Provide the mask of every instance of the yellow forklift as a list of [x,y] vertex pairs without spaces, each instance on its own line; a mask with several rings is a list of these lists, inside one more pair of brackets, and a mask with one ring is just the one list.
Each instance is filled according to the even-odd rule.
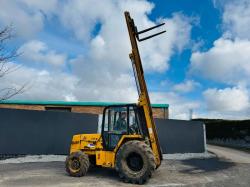
[[82,134],[74,135],[71,143],[70,154],[66,159],[65,163],[66,171],[70,176],[79,177],[84,176],[88,171],[90,164],[108,168],[113,168],[118,172],[121,179],[125,182],[141,184],[145,183],[151,176],[154,170],[160,166],[162,158],[161,148],[160,147],[155,125],[152,114],[152,110],[143,71],[142,65],[138,48],[137,41],[143,41],[163,33],[167,31],[163,31],[143,38],[139,38],[139,35],[163,25],[165,23],[138,32],[133,20],[130,16],[129,12],[125,12],[125,17],[132,48],[132,52],[129,56],[131,60],[139,96],[138,102],[137,104],[115,105],[104,107],[101,134]]

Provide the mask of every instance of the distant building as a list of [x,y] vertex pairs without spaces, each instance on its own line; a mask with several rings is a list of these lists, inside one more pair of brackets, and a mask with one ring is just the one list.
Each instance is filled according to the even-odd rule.
[[[77,102],[55,101],[28,101],[10,100],[6,100],[8,101],[4,101],[0,102],[0,109],[3,108],[21,109],[28,110],[32,110],[53,111],[71,112],[78,113],[85,113],[98,114],[98,115],[102,114],[104,107],[115,104],[116,105],[125,104],[127,103],[121,103],[99,102]],[[154,118],[158,118],[167,119],[169,118],[169,105],[167,104],[152,104],[153,114]]]

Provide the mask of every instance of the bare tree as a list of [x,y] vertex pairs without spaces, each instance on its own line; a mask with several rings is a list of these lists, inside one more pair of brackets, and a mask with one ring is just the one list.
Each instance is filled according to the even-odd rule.
[[[4,76],[15,71],[19,68],[19,66],[10,64],[10,61],[15,58],[19,55],[15,49],[13,50],[9,50],[6,46],[7,42],[13,37],[12,33],[12,29],[11,26],[8,26],[0,30],[0,78],[3,78]],[[23,92],[25,87],[25,85],[23,85],[18,88],[16,87],[8,87],[2,88],[0,87],[0,101],[9,99],[10,98],[14,96]],[[0,80],[0,84],[1,86],[1,79]]]

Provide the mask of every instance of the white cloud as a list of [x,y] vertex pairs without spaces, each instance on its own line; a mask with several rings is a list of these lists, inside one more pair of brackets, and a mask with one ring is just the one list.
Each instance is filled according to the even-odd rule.
[[24,5],[31,10],[38,11],[42,11],[47,14],[50,13],[54,12],[55,10],[59,4],[58,0],[53,0],[47,1],[39,0],[33,1],[35,0],[18,0],[19,3],[23,3],[23,5]]
[[246,89],[241,87],[231,87],[233,88],[217,89],[209,89],[203,92],[203,93],[208,110],[210,110],[220,112],[225,112],[232,111],[230,112],[238,111],[242,111],[249,108],[249,98],[248,93]]
[[199,101],[191,101],[173,92],[153,92],[151,93],[150,94],[151,102],[154,103],[164,103],[169,104],[169,115],[170,119],[189,119],[190,116],[189,115],[190,109],[194,110],[196,113],[196,109],[198,110],[200,106],[201,105]]
[[0,22],[0,26],[4,26],[12,24],[14,28],[14,31],[20,36],[29,37],[33,35],[35,33],[39,31],[43,28],[43,18],[41,13],[40,12],[26,11],[21,8],[20,9],[20,4],[15,1],[3,0],[1,0]]
[[216,8],[220,8],[223,12],[222,26],[224,31],[221,37],[215,41],[212,48],[204,52],[200,51],[193,52],[191,58],[191,62],[190,73],[212,80],[232,85],[238,85],[239,83],[246,82],[247,85],[250,77],[250,66],[249,62],[250,58],[250,39],[249,35],[250,31],[250,1],[246,0],[233,0],[229,1],[221,0],[214,0],[214,4]]
[[195,80],[185,80],[184,82],[177,84],[173,86],[173,90],[178,91],[176,92],[187,93],[192,91],[201,85],[199,83],[194,81]]
[[221,38],[217,39],[214,43],[213,47],[207,51],[203,52],[199,51],[194,52],[191,57],[191,65],[190,72],[196,75],[219,82],[236,85],[245,81],[247,85],[250,77],[250,66],[249,62],[250,58],[250,39],[249,35],[250,31],[250,1],[244,0],[233,0],[229,1],[221,0],[214,0],[215,7],[220,8],[222,7],[223,13],[223,21],[222,25],[224,29],[224,32]]
[[[17,71],[5,78],[3,83],[1,79],[1,86],[12,85],[20,85],[28,81],[32,78],[31,88],[21,95],[14,97],[18,99],[67,100],[128,102],[137,102],[138,97],[136,92],[135,83],[130,62],[128,55],[131,49],[123,12],[129,10],[137,25],[139,30],[158,24],[158,22],[166,22],[165,28],[168,32],[139,44],[144,68],[147,72],[165,72],[169,67],[169,60],[174,53],[180,52],[189,44],[192,20],[180,13],[174,13],[170,18],[162,18],[155,21],[150,20],[149,15],[154,7],[154,4],[144,0],[105,1],[89,0],[68,0],[58,3],[54,0],[49,2],[22,0],[20,1],[4,1],[4,10],[0,12],[0,23],[5,24],[12,21],[20,35],[32,38],[32,35],[42,30],[45,18],[49,16],[54,16],[59,19],[66,29],[73,32],[77,40],[83,43],[84,53],[69,61],[71,74],[63,72],[62,66],[67,62],[67,55],[60,53],[46,45],[44,42],[37,40],[31,40],[20,47],[19,51],[24,53],[21,56],[24,62],[23,66]],[[172,96],[173,109],[173,116],[182,118],[186,116],[186,110],[184,106],[188,108],[195,108],[197,104],[185,100],[186,104],[181,103],[179,96]],[[169,93],[154,93],[160,97],[152,101],[165,102]],[[46,65],[59,66],[56,69]],[[7,12],[17,12],[11,15]],[[96,26],[100,26],[100,30],[97,30]]]
[[248,0],[233,0],[228,2],[224,4],[223,21],[223,25],[225,30],[225,34],[234,37],[242,38],[246,39],[250,39],[250,34],[249,36],[250,30],[250,1]]
[[[23,85],[26,85],[24,93],[15,96],[14,99],[18,99],[43,100],[68,100],[70,95],[72,99],[74,91],[79,80],[78,78],[72,75],[66,73],[58,72],[50,72],[46,70],[42,69],[38,70],[39,69],[31,68],[26,66],[22,66],[15,71],[1,78],[0,89],[8,87],[18,88]],[[13,63],[10,63],[8,65],[12,67]]]
[[[24,93],[15,96],[11,99],[48,100],[85,101],[99,101],[122,102],[137,102],[137,95],[136,91],[134,87],[134,80],[132,80],[133,77],[127,74],[120,74],[114,79],[109,73],[104,71],[100,72],[93,69],[85,69],[79,70],[79,73],[86,74],[81,77],[60,71],[56,70],[50,70],[33,68],[23,65],[13,72],[8,74],[1,78],[0,90],[7,87],[14,88],[18,88],[22,86],[22,85],[26,85]],[[6,65],[10,66],[14,66],[14,63],[11,62]],[[80,59],[74,59],[77,60],[82,60]]]
[[71,60],[72,71],[80,78],[75,94],[76,98],[80,100],[103,101],[111,101],[116,102],[114,101],[127,102],[136,102],[138,97],[136,92],[134,79],[132,75],[132,72],[128,71],[123,72],[112,67],[112,65],[105,61],[104,62],[98,61],[93,60],[79,56],[78,58]]
[[[138,44],[141,48],[142,57],[145,67],[145,71],[155,71],[162,72],[166,71],[169,67],[168,61],[169,62],[172,55],[177,51],[181,52],[190,42],[191,22],[192,20],[179,13],[175,13],[172,18],[160,19],[160,22],[164,22],[166,26],[165,27],[167,33],[144,42]],[[143,26],[139,28],[144,28],[149,26]]]
[[216,81],[229,84],[237,84],[241,82],[246,82],[248,85],[250,77],[250,41],[246,40],[235,40],[233,41],[229,39],[221,38],[214,42],[214,46],[206,52],[194,52],[191,57],[191,62],[190,73],[194,74],[198,76],[202,77]]
[[[153,4],[148,2],[144,0],[135,0],[131,1],[131,0],[120,1],[116,2],[111,0],[102,1],[94,0],[84,0],[86,1],[77,0],[69,1],[69,0],[62,4],[61,5],[61,9],[59,17],[64,25],[68,28],[72,30],[79,39],[87,41],[91,39],[91,32],[95,27],[97,23],[105,24],[110,27],[105,28],[111,32],[110,36],[115,32],[117,36],[121,36],[120,38],[122,39],[122,34],[126,33],[126,27],[124,24],[125,20],[124,19],[123,12],[127,9],[131,10],[135,13],[140,16],[150,12],[153,8]],[[149,19],[144,18],[143,22],[147,23]],[[103,27],[102,30],[106,30]]]
[[29,38],[33,37],[36,33],[42,30],[44,25],[44,21],[45,15],[47,16],[51,16],[55,11],[57,7],[57,0],[44,1],[38,0],[40,1],[26,0],[11,0],[13,1],[5,0],[1,0],[0,22],[0,26],[4,27],[8,25],[12,25],[14,29],[14,31],[18,36],[19,37]]
[[37,63],[40,67],[42,64],[40,63],[44,63],[44,65],[48,64],[54,66],[61,66],[65,65],[67,58],[66,54],[61,54],[57,53],[53,50],[50,50],[46,44],[44,42],[36,40],[33,40],[26,43],[25,43],[18,49],[18,53],[22,54],[21,55],[21,57],[25,63],[30,63],[31,67],[33,65],[37,65]]
[[[130,62],[128,55],[131,49],[123,12],[128,9],[137,24],[139,30],[157,24],[149,20],[147,14],[151,12],[153,5],[145,1],[120,1],[116,3],[112,1],[106,1],[105,5],[97,2],[95,7],[88,7],[89,1],[80,1],[76,0],[65,3],[60,17],[62,21],[68,29],[72,29],[77,38],[87,43],[89,50],[84,54],[70,61],[72,72],[79,77],[80,81],[75,96],[77,99],[92,100],[96,100],[132,102],[137,102],[137,95],[135,87],[135,83]],[[168,67],[168,61],[175,51],[181,51],[188,43],[190,39],[191,20],[181,14],[174,14],[172,18],[162,18],[166,22],[168,33],[144,42],[140,46],[144,68],[147,72],[152,72],[156,71],[160,72],[165,71]],[[95,37],[91,37],[92,31],[97,23],[100,24],[100,29]],[[182,36],[180,40],[179,35]]]
[[[77,38],[90,44],[90,48],[89,55],[96,56],[96,60],[101,59],[103,61],[107,61],[115,67],[119,66],[127,69],[131,67],[128,61],[128,55],[130,47],[128,35],[123,12],[128,9],[138,26],[138,29],[143,29],[157,24],[148,19],[147,14],[151,12],[154,5],[146,1],[133,0],[121,1],[116,2],[112,1],[99,2],[74,0],[75,1],[68,1],[62,5],[62,14],[58,16],[67,28],[73,30]],[[153,72],[154,71],[162,72],[168,69],[168,62],[175,50],[181,51],[188,43],[190,39],[191,23],[190,25],[191,20],[181,14],[175,13],[172,18],[164,18],[160,20],[166,22],[167,33],[153,39],[144,42],[140,45],[142,57],[145,69],[147,71]],[[100,26],[100,30],[95,38],[91,39],[92,32],[98,23]],[[92,4],[96,4],[96,6],[92,6]]]
[[206,51],[197,51],[193,52],[190,59],[191,63],[189,73],[198,77],[202,77],[206,79],[232,86],[223,89],[215,88],[209,88],[203,92],[204,100],[207,108],[200,112],[198,116],[203,117],[233,119],[241,119],[249,117],[250,108],[249,105],[249,90],[246,88],[250,85],[248,80],[250,79],[250,39],[249,35],[250,29],[250,2],[246,0],[233,0],[229,1],[223,0],[214,0],[215,7],[223,11],[222,21],[223,33],[219,39],[215,40],[212,47]]

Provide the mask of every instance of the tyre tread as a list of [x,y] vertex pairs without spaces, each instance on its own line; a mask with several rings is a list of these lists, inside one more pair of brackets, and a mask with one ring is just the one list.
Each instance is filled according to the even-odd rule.
[[[151,176],[156,167],[154,154],[153,153],[151,147],[145,143],[146,142],[135,140],[131,140],[133,141],[129,141],[123,144],[119,150],[116,156],[116,169],[119,173],[120,178],[125,182],[127,182],[135,184],[144,184]],[[123,169],[122,164],[123,155],[124,153],[129,151],[134,150],[134,148],[138,149],[140,153],[146,155],[146,156],[148,167],[145,171],[142,176],[138,177],[132,177],[130,176],[134,174],[128,173],[131,171],[127,171]]]
[[[89,168],[90,164],[89,160],[88,155],[80,151],[72,153],[68,156],[67,157],[65,163],[65,167],[66,171],[70,176],[77,177],[81,177],[85,175],[86,175],[87,172]],[[73,158],[75,157],[78,158],[81,164],[81,168],[80,169],[78,172],[72,172],[69,167],[69,161]]]

